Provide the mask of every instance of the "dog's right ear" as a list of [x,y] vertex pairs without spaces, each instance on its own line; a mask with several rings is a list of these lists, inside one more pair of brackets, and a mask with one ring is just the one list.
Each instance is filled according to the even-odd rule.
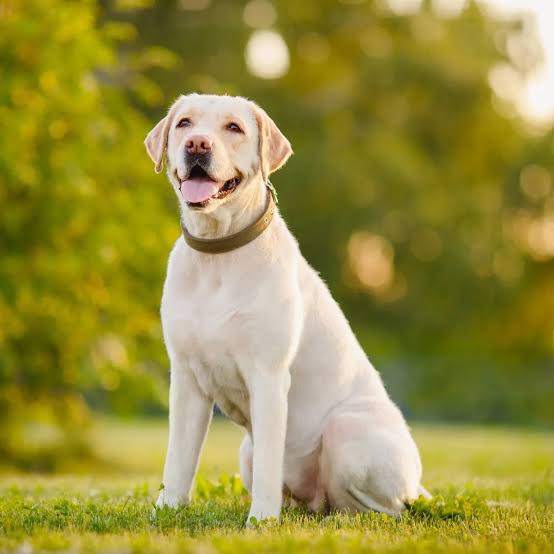
[[176,106],[178,105],[179,98],[170,108],[166,117],[159,121],[157,125],[149,132],[144,142],[147,151],[150,157],[153,161],[155,165],[155,169],[156,173],[160,173],[163,168],[163,158],[167,148],[169,131],[173,118]]
[[167,147],[168,127],[168,116],[166,116],[149,132],[144,142],[147,151],[150,157],[153,161],[155,165],[155,169],[156,173],[161,173],[163,166],[163,157]]

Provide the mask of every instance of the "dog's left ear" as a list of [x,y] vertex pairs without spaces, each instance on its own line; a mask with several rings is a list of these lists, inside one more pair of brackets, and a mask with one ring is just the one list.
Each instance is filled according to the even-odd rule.
[[153,161],[155,165],[155,169],[156,173],[160,173],[163,168],[163,158],[167,148],[169,131],[172,122],[175,109],[179,100],[179,98],[170,108],[166,117],[159,121],[157,125],[149,132],[144,142],[147,151],[150,157]]
[[258,106],[254,104],[254,110],[258,127],[259,139],[259,155],[262,174],[264,181],[268,179],[269,175],[284,165],[293,152],[290,143],[267,113]]

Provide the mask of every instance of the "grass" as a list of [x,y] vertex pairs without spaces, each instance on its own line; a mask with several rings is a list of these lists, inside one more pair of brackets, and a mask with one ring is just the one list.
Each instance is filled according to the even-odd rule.
[[100,463],[93,467],[66,466],[66,474],[52,476],[20,474],[5,472],[0,476],[0,551],[29,552],[37,551],[246,553],[251,552],[337,552],[434,552],[531,553],[554,552],[554,436],[550,433],[518,429],[442,426],[416,426],[414,432],[421,449],[425,469],[424,484],[436,495],[432,501],[417,501],[399,520],[375,513],[351,516],[338,514],[314,515],[302,510],[285,509],[280,524],[263,524],[254,529],[243,529],[250,501],[238,479],[220,475],[234,475],[237,467],[237,452],[242,432],[227,422],[218,420],[212,426],[202,461],[195,499],[190,507],[180,510],[160,510],[153,518],[153,502],[157,494],[165,447],[166,430],[164,421],[124,422],[100,420],[94,431],[93,438]]

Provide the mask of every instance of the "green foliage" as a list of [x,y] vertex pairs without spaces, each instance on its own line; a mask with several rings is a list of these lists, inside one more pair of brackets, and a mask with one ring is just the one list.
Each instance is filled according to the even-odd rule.
[[21,426],[37,420],[64,429],[78,443],[88,415],[83,393],[123,410],[164,401],[164,386],[159,368],[165,364],[157,313],[163,265],[176,230],[172,208],[159,184],[151,178],[151,168],[140,148],[148,126],[125,92],[135,82],[132,63],[123,67],[118,63],[116,38],[123,38],[129,26],[97,25],[95,2],[36,1],[10,4],[0,10],[0,116],[3,122],[0,137],[0,202],[4,208],[0,226],[0,420],[0,456],[12,456],[28,445]]
[[[379,513],[351,515],[334,513],[328,514],[314,514],[298,509],[285,509],[280,524],[257,523],[251,531],[243,530],[249,502],[248,497],[223,496],[215,488],[208,498],[195,500],[189,507],[156,509],[153,518],[152,493],[146,485],[137,486],[124,495],[105,488],[85,495],[68,487],[61,491],[35,490],[22,480],[20,485],[13,485],[3,491],[0,500],[0,548],[13,548],[24,542],[32,544],[36,549],[61,551],[70,550],[104,551],[111,545],[116,545],[115,550],[132,547],[137,552],[200,551],[206,548],[218,552],[358,552],[362,551],[381,552],[453,552],[502,552],[551,551],[549,527],[553,522],[554,514],[552,504],[542,507],[532,501],[526,503],[521,489],[514,495],[517,499],[489,506],[483,494],[449,489],[432,501],[419,500],[398,519]],[[547,486],[552,491],[552,483]]]
[[[458,18],[439,18],[427,1],[416,15],[400,17],[385,9],[382,1],[340,2],[334,0],[275,1],[275,23],[258,4],[258,29],[245,24],[243,5],[213,1],[197,11],[187,10],[188,2],[161,2],[132,15],[143,44],[162,44],[180,56],[180,79],[172,71],[151,73],[169,97],[188,91],[240,94],[253,98],[266,108],[291,140],[296,156],[272,179],[280,195],[280,208],[307,258],[323,276],[353,324],[367,353],[380,369],[394,398],[414,415],[458,419],[552,422],[554,327],[554,246],[545,247],[548,222],[554,220],[553,133],[529,135],[511,107],[493,94],[489,85],[489,72],[498,64],[513,64],[506,46],[514,32],[531,53],[536,46],[532,35],[521,32],[521,21],[491,21],[473,1]],[[283,36],[290,53],[290,71],[280,79],[264,80],[250,74],[244,62],[245,48],[254,31],[269,26]],[[523,77],[537,62],[533,55],[517,70]],[[154,122],[162,114],[152,109]]]
[[[159,422],[122,423],[114,420],[101,421],[96,436],[95,448],[106,457],[104,466],[87,469],[86,477],[3,476],[0,485],[0,551],[32,547],[38,551],[137,552],[309,552],[477,552],[482,553],[551,552],[554,520],[554,483],[551,467],[554,454],[553,434],[502,428],[443,426],[416,426],[415,435],[421,447],[424,470],[424,483],[434,496],[432,500],[418,499],[397,519],[378,513],[351,516],[337,513],[312,514],[302,509],[285,509],[280,524],[259,522],[253,529],[244,529],[250,501],[238,477],[228,477],[236,472],[238,444],[241,438],[234,425],[224,421],[214,421],[202,456],[201,471],[192,505],[177,509],[155,509],[161,460],[151,460],[138,469],[136,465],[137,452],[129,449],[118,435],[124,431],[130,438],[155,432],[165,440],[166,424]],[[149,439],[148,449],[163,455],[165,444]],[[228,474],[214,480],[221,472],[222,462]]]
[[214,482],[207,479],[202,476],[199,476],[196,481],[196,493],[199,499],[208,499],[226,497],[240,497],[249,494],[242,483],[238,474],[230,476],[226,474],[220,475],[219,482]]
[[450,520],[463,520],[474,519],[485,515],[488,511],[484,498],[471,487],[463,494],[458,494],[455,488],[451,487],[445,494],[437,494],[430,500],[420,498],[413,503],[408,508],[408,513],[415,518],[420,518],[425,521]]
[[[473,1],[459,18],[440,19],[425,1],[421,11],[407,18],[390,14],[376,1],[339,3],[334,0],[278,1],[274,28],[282,34],[290,51],[290,71],[278,80],[263,80],[248,73],[243,54],[253,29],[244,23],[242,3],[32,0],[0,7],[0,203],[4,207],[0,227],[0,455],[27,467],[56,468],[57,460],[82,453],[89,406],[123,412],[157,410],[165,404],[165,357],[157,311],[168,250],[179,232],[175,202],[163,177],[154,175],[141,140],[177,94],[192,91],[248,95],[266,107],[292,142],[297,154],[275,178],[283,212],[309,260],[323,275],[400,405],[415,416],[552,423],[554,297],[552,283],[554,267],[547,232],[554,217],[552,131],[530,136],[508,106],[491,93],[487,77],[496,63],[509,61],[506,44],[521,23],[489,21]],[[45,425],[54,436],[53,448],[41,444]]]

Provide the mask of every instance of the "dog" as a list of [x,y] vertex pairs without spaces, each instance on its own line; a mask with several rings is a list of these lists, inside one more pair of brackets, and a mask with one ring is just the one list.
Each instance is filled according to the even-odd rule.
[[402,414],[388,396],[377,371],[373,368],[324,282],[303,257],[275,204],[269,176],[285,164],[292,153],[291,145],[268,114],[253,102],[241,97],[191,94],[178,97],[162,120],[146,136],[145,147],[160,174],[165,156],[168,178],[180,203],[182,231],[170,254],[161,305],[163,333],[170,363],[169,438],[161,491],[156,506],[187,505],[215,402],[224,414],[247,431],[239,453],[240,475],[252,498],[247,523],[279,517],[284,498],[315,511],[330,509],[352,512],[380,511],[395,516],[419,495],[430,496],[421,484],[422,468],[419,453]]

